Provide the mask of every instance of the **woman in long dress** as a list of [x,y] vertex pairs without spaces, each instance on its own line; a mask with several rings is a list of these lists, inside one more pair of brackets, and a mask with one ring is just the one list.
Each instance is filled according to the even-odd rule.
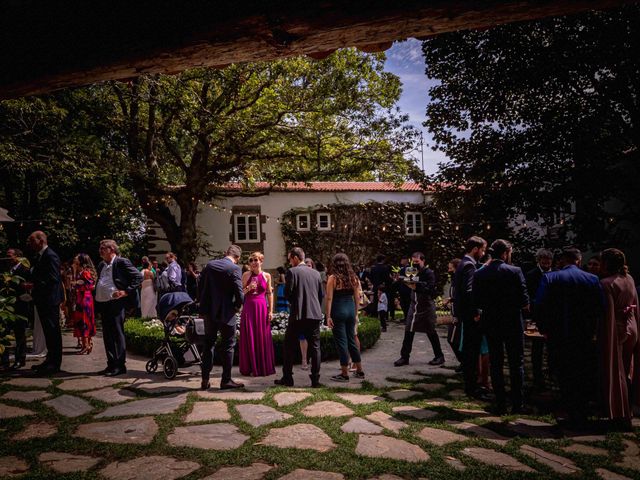
[[241,316],[239,347],[240,360],[239,365],[241,374],[247,376],[267,376],[275,374],[275,358],[271,330],[271,319],[273,314],[274,298],[270,274],[262,271],[262,265],[264,258],[263,254],[259,252],[253,252],[249,258],[249,270],[243,274],[242,281],[245,298]]
[[73,279],[71,283],[73,290],[74,302],[71,315],[73,328],[73,335],[81,342],[81,350],[76,354],[90,354],[93,347],[93,343],[92,339],[96,334],[96,328],[94,310],[94,302],[92,293],[95,288],[97,276],[95,268],[88,254],[80,253],[73,260],[72,268],[73,274]]
[[604,413],[616,426],[626,430],[631,429],[631,420],[634,408],[640,407],[640,311],[637,291],[632,277],[627,273],[624,253],[616,249],[608,249],[602,252],[601,263],[602,286],[605,298],[605,314],[598,333],[600,357]]
[[157,295],[154,284],[155,280],[155,275],[151,265],[147,259],[143,259],[141,272],[143,276],[143,281],[141,287],[141,316],[147,318],[155,318],[157,315],[156,309],[157,299]]

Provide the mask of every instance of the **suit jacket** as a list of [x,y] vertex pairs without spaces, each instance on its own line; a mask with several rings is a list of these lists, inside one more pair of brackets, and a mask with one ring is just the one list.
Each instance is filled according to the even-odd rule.
[[600,282],[597,276],[584,271],[574,265],[569,265],[561,270],[547,273],[542,278],[536,295],[535,304],[538,320],[538,326],[541,332],[547,334],[549,341],[557,344],[564,341],[575,342],[586,342],[591,340],[595,333],[597,323],[604,315],[604,297]]
[[322,310],[321,306],[323,294],[321,277],[318,272],[302,263],[297,266],[289,269],[286,274],[285,292],[290,305],[290,321],[301,320],[322,320]]
[[201,272],[198,289],[199,307],[199,312],[212,322],[223,325],[235,325],[235,314],[241,308],[244,298],[241,276],[241,268],[226,257],[221,259],[210,261]]
[[415,291],[411,291],[411,302],[407,316],[406,330],[416,332],[427,332],[430,323],[436,321],[436,309],[434,299],[437,295],[436,288],[436,278],[432,269],[424,268],[418,272],[418,278]]
[[477,312],[473,304],[472,294],[473,278],[477,268],[475,261],[466,256],[463,257],[456,270],[453,278],[454,300],[454,309],[459,320],[472,318]]
[[53,306],[62,303],[64,296],[60,272],[60,259],[56,253],[49,246],[43,253],[41,257],[33,261],[31,274],[33,285],[32,295],[35,305],[43,305]]
[[376,263],[371,269],[369,276],[370,281],[371,281],[375,291],[379,285],[384,284],[388,287],[391,283],[391,268],[387,265],[383,263]]
[[[126,303],[129,308],[138,308],[140,304],[138,289],[142,283],[143,277],[141,273],[128,259],[121,257],[115,257],[113,261],[112,273],[115,286],[119,289],[127,292]],[[106,265],[104,261],[101,261],[97,268],[97,275],[99,279],[102,270]]]
[[520,268],[507,264],[501,260],[493,260],[490,264],[476,271],[473,278],[472,289],[472,296],[475,308],[482,310],[482,320],[483,327],[488,334],[501,332],[521,335],[523,331],[522,318],[522,309],[529,304],[526,281]]

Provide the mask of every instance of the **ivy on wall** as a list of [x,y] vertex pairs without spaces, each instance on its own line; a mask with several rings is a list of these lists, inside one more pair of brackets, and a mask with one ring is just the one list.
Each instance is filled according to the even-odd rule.
[[[390,264],[397,266],[402,255],[410,255],[415,251],[422,251],[426,256],[428,265],[434,270],[441,285],[446,281],[447,264],[451,259],[461,254],[464,240],[454,226],[447,219],[446,213],[438,210],[431,204],[420,204],[389,202],[369,202],[356,204],[332,204],[293,209],[284,213],[281,220],[281,227],[287,250],[295,246],[301,247],[307,255],[328,265],[334,253],[343,252],[349,256],[353,264],[371,265],[379,253],[386,256]],[[423,236],[406,236],[405,231],[405,216],[406,212],[422,212]],[[316,216],[318,212],[331,214],[331,230],[318,230]],[[310,231],[298,231],[296,222],[297,214],[310,213]]]

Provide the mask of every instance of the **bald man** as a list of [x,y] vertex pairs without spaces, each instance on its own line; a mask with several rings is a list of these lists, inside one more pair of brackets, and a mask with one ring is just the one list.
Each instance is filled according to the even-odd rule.
[[32,280],[33,284],[32,297],[44,332],[48,353],[46,359],[42,364],[31,367],[41,375],[48,375],[56,373],[60,370],[62,358],[62,341],[60,325],[60,305],[63,300],[63,290],[60,273],[60,257],[48,246],[47,235],[41,231],[35,231],[28,237],[27,245],[34,254],[32,265]]

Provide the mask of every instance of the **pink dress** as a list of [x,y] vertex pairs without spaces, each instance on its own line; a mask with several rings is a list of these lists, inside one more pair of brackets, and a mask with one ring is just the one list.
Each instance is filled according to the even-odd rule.
[[241,374],[247,376],[267,376],[275,374],[275,358],[266,298],[267,282],[263,273],[256,275],[252,274],[248,283],[257,282],[257,288],[252,292],[246,294],[242,311],[241,318],[239,346],[239,366]]

